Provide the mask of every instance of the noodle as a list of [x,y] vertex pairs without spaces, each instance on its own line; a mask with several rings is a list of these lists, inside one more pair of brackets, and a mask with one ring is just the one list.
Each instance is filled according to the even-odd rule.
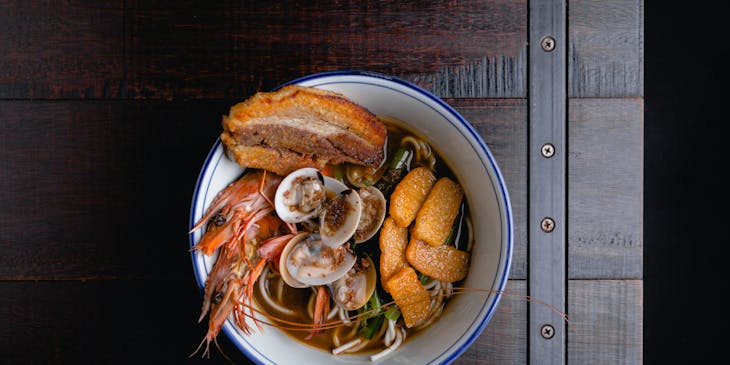
[[404,328],[400,327],[395,331],[395,337],[394,342],[390,345],[384,350],[370,357],[371,361],[374,362],[384,357],[397,349],[406,338],[406,332]]
[[277,299],[279,303],[283,302],[282,297],[283,297],[283,293],[284,285],[285,284],[283,280],[279,279],[278,282],[276,290],[277,294]]
[[[261,296],[266,302],[266,304],[280,312],[290,315],[294,315],[295,313],[294,309],[287,308],[281,305],[270,297],[269,290],[268,292],[269,268],[267,264],[257,282]],[[277,281],[282,282],[282,279]]]
[[343,324],[348,326],[353,322],[350,320],[349,313],[344,308],[337,306],[338,309],[339,307],[339,317]]
[[424,166],[428,168],[433,171],[435,167],[436,163],[436,159],[431,149],[430,145],[426,142],[413,136],[406,136],[401,141],[401,145],[411,145],[414,149],[414,154],[413,165],[418,166]]
[[348,350],[361,343],[363,341],[359,338],[357,338],[345,344],[335,348],[331,351],[333,355],[338,355]]
[[[379,341],[383,337],[386,332],[388,327],[387,323],[388,321],[384,321],[377,333],[370,339],[358,338],[359,342],[356,344],[346,348],[345,350],[338,352],[341,353],[354,353],[359,351],[371,344]],[[356,330],[350,333],[351,337],[357,336],[357,327],[352,327]],[[334,354],[334,348],[333,351]]]

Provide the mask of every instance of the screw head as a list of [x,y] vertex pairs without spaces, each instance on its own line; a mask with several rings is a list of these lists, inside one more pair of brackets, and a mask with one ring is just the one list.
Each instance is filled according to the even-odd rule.
[[542,145],[541,149],[541,153],[543,157],[548,158],[552,157],[555,153],[555,148],[553,144],[549,143],[546,143]]
[[549,217],[544,217],[539,225],[544,232],[549,233],[553,231],[555,227],[555,223],[553,219]]
[[554,50],[556,45],[556,42],[554,38],[550,36],[547,36],[543,37],[540,43],[540,44],[542,48],[545,52],[550,52]]
[[550,324],[546,324],[541,326],[540,331],[541,336],[545,339],[550,339],[554,337],[555,333],[554,327]]

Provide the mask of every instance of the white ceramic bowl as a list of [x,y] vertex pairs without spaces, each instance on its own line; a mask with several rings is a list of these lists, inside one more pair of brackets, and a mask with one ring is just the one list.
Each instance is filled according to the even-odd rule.
[[[465,287],[502,291],[507,283],[512,253],[513,225],[511,209],[507,190],[495,160],[484,142],[467,121],[445,102],[419,87],[405,81],[385,75],[359,71],[336,71],[307,76],[289,83],[335,91],[362,105],[377,115],[391,117],[404,121],[409,127],[429,139],[432,145],[450,166],[463,188],[471,211],[475,238],[468,277],[464,282]],[[448,364],[463,353],[482,331],[494,313],[501,294],[458,294],[450,300],[441,318],[424,332],[410,339],[396,351],[379,362],[390,364]],[[274,327],[265,326],[263,330],[247,337],[228,319],[222,330],[250,359],[260,364],[326,364],[331,363],[354,364],[370,364],[369,356],[364,355],[336,355],[296,342]],[[234,162],[227,160],[219,139],[207,157],[200,173],[194,192],[190,220],[190,227],[199,219],[217,193],[240,175],[243,170]],[[192,255],[194,274],[201,289],[213,263],[213,259],[194,252]],[[202,234],[200,230],[190,236],[191,247],[199,240]]]

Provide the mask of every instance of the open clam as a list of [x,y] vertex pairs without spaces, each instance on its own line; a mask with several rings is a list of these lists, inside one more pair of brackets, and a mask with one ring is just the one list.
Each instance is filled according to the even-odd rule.
[[274,203],[277,214],[284,222],[291,223],[298,223],[313,217],[319,214],[326,197],[325,190],[325,183],[324,178],[320,171],[314,168],[302,168],[291,173],[284,178],[277,189],[274,199]]
[[287,285],[296,288],[304,288],[310,286],[301,282],[292,276],[289,272],[287,268],[287,259],[293,248],[304,239],[309,236],[309,232],[301,232],[290,239],[283,249],[279,259],[279,269],[281,277]]
[[358,193],[351,189],[336,179],[325,177],[325,184],[328,196],[320,215],[320,233],[322,242],[328,246],[333,247],[342,245],[350,239],[354,234],[358,226],[360,220],[362,209],[362,202]]
[[356,256],[349,248],[344,245],[332,247],[324,243],[319,235],[306,233],[299,234],[290,240],[282,252],[280,260],[280,273],[285,282],[292,287],[303,287],[329,284],[342,277],[356,264]]
[[384,220],[386,211],[386,201],[384,196],[380,190],[372,186],[361,188],[358,192],[362,203],[361,216],[356,230],[353,237],[355,243],[360,243],[368,240],[375,235],[380,228]]
[[365,305],[372,295],[376,287],[377,277],[375,265],[369,256],[365,256],[358,259],[355,265],[343,276],[332,283],[330,287],[334,300],[342,307],[347,310],[356,310]]

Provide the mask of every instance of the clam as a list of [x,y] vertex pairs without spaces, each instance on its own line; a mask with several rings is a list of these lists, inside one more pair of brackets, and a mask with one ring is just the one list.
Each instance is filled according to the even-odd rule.
[[293,287],[303,287],[330,284],[344,275],[352,268],[356,261],[356,256],[346,245],[340,245],[333,247],[325,244],[319,235],[304,232],[299,234],[290,240],[282,252],[280,260],[280,268],[281,276],[287,284]]
[[319,214],[326,197],[325,190],[325,181],[323,176],[320,171],[314,168],[302,168],[291,173],[282,180],[275,194],[274,203],[277,215],[285,222],[290,223],[299,223],[315,216]]
[[380,228],[384,220],[386,211],[386,201],[384,196],[380,190],[372,186],[361,188],[358,192],[362,203],[361,216],[356,230],[353,237],[355,243],[360,243],[368,240],[375,235]]
[[302,232],[293,237],[289,241],[285,246],[280,255],[279,262],[279,269],[281,277],[287,285],[296,288],[304,288],[310,286],[303,283],[294,278],[289,272],[287,268],[287,258],[291,252],[294,247],[310,234],[307,232]]
[[342,307],[347,310],[356,310],[365,305],[372,295],[375,289],[377,278],[375,265],[368,255],[358,259],[356,264],[343,276],[330,285],[333,299]]
[[349,240],[354,234],[358,226],[360,220],[362,208],[362,203],[359,194],[342,183],[337,180],[325,177],[325,183],[328,196],[320,215],[320,225],[319,232],[323,243],[331,247],[340,246]]

